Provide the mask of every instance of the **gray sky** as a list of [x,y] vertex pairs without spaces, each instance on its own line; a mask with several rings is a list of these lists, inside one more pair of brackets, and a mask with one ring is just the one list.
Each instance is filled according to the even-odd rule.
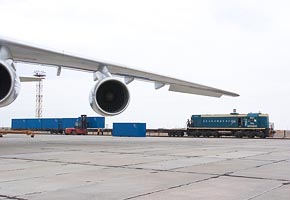
[[[193,114],[199,114],[230,113],[234,107],[239,113],[260,112],[269,114],[277,129],[290,129],[289,115],[290,89],[289,69],[290,63],[290,2],[286,0],[168,0],[134,0],[108,0],[104,1],[94,0],[52,0],[48,1],[30,0],[0,0],[1,35],[7,37],[58,50],[115,63],[121,63],[132,67],[162,74],[239,93],[239,98],[223,97],[219,99],[215,98],[169,92],[164,88],[155,92],[153,84],[136,81],[130,84],[131,102],[127,110],[119,116],[106,118],[106,122],[110,127],[113,122],[146,122],[149,127],[184,127],[187,119]],[[88,94],[93,85],[92,74],[75,71],[63,70],[61,77],[57,77],[55,68],[18,64],[18,74],[23,75],[32,75],[34,70],[46,70],[47,78],[44,83],[43,117],[76,117],[82,114],[97,116],[90,107],[88,101]],[[0,109],[0,126],[10,126],[10,118],[20,118],[35,117],[35,83],[24,83],[18,98],[12,105]]]

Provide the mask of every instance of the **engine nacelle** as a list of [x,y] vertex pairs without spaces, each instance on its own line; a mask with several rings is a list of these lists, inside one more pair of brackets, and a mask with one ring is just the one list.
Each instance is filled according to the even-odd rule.
[[97,82],[95,86],[92,88],[89,99],[90,103],[91,106],[94,111],[102,115],[108,116],[112,116],[117,115],[121,113],[126,109],[128,105],[130,100],[130,96],[129,91],[126,85],[122,82],[114,78],[110,77],[101,80]]
[[10,104],[16,99],[20,91],[20,80],[15,70],[12,66],[13,64],[11,60],[11,65],[6,62],[7,61],[1,60],[0,61],[0,107],[8,106]]

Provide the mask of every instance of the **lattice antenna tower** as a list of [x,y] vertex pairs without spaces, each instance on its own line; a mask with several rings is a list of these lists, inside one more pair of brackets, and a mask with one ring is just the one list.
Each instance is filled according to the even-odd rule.
[[35,117],[37,118],[41,118],[42,116],[43,100],[43,79],[45,79],[46,75],[47,74],[43,71],[34,71],[33,77],[34,76],[40,78],[40,82],[39,80],[36,84],[36,102]]

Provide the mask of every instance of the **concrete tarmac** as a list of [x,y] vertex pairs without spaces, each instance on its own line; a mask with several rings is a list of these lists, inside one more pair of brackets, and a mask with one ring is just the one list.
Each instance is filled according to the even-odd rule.
[[8,199],[23,200],[50,200],[54,199],[85,200],[148,200],[152,199],[181,200],[185,199],[218,200],[290,200],[290,140],[264,139],[192,138],[116,138],[107,136],[70,136],[38,135],[33,138],[23,135],[7,135],[0,139],[0,200]]

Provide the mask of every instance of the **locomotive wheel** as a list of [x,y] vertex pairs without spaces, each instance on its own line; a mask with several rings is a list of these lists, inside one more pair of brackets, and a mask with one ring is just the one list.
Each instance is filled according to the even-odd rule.
[[218,132],[217,131],[213,131],[211,135],[216,138],[219,138],[220,136]]
[[201,132],[196,132],[195,135],[195,137],[200,137],[202,135]]
[[203,134],[203,136],[207,138],[211,136],[211,133],[209,131],[205,131]]
[[257,135],[257,137],[264,138],[266,138],[266,134],[263,132],[259,132],[255,135]]
[[244,135],[242,131],[238,131],[234,133],[234,136],[237,138],[242,138]]
[[188,132],[187,134],[190,138],[190,136],[194,136],[193,132]]
[[248,138],[254,138],[256,134],[255,133],[255,132],[250,131],[248,132],[247,133]]
[[263,132],[262,133],[260,137],[261,138],[265,139],[267,136],[267,134]]
[[195,137],[196,137],[196,131],[192,132],[191,132],[190,136]]

